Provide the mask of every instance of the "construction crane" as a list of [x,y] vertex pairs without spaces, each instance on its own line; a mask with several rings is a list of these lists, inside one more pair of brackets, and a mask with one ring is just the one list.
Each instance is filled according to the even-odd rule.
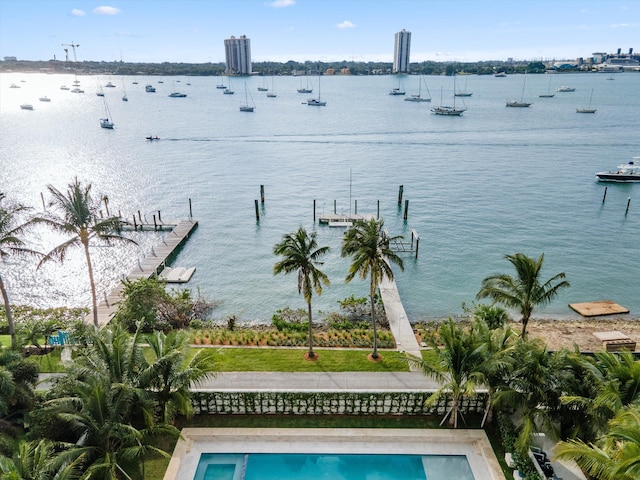
[[[62,44],[63,47],[71,47],[73,51],[74,57],[74,63],[77,63],[76,48],[80,46],[79,44],[75,44],[72,40],[72,44]],[[68,49],[66,48],[64,49],[66,56],[66,62],[67,64],[69,60],[68,55]]]

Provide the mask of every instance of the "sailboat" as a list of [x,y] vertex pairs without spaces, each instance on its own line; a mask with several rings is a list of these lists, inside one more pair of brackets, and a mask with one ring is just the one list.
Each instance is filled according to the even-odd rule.
[[266,77],[263,77],[263,86],[257,88],[258,91],[262,91],[266,92],[268,91],[267,80],[266,82]]
[[467,80],[465,77],[465,87],[464,91],[457,90],[457,83],[455,75],[454,78],[454,96],[461,97],[468,97],[472,96],[472,93],[468,92],[467,87]]
[[399,86],[400,87],[394,88],[389,92],[389,95],[396,96],[401,96],[405,95],[405,91],[401,88],[401,81],[400,77],[398,78]]
[[182,93],[179,92],[175,90],[175,84],[173,84],[173,89],[174,91],[168,95],[168,97],[175,98],[183,98],[187,96],[186,94]]
[[112,129],[114,128],[114,124],[111,118],[110,112],[107,105],[105,96],[104,98],[103,96],[103,100],[105,111],[105,118],[101,118],[100,121],[100,126],[103,128],[108,129]]
[[309,84],[309,80],[308,75],[305,75],[306,79],[306,88],[302,86],[302,78],[301,81],[301,87],[297,89],[297,92],[300,93],[312,93],[313,89],[314,88],[311,88]]
[[253,105],[249,105],[248,99],[250,95],[247,88],[246,81],[245,84],[245,103],[244,105],[240,105],[240,111],[243,112],[253,112],[255,107],[252,97],[251,96],[252,104]]
[[326,101],[321,101],[321,97],[320,94],[321,90],[320,85],[320,76],[318,76],[318,97],[317,99],[313,98],[308,99],[307,101],[307,105],[310,106],[326,106]]
[[456,98],[454,94],[453,101],[453,107],[449,106],[443,105],[442,100],[442,87],[441,89],[441,99],[440,106],[435,107],[431,109],[431,112],[436,115],[449,116],[461,116],[466,109],[467,108],[456,108],[455,102]]
[[593,94],[593,90],[592,88],[590,96],[589,103],[588,107],[584,108],[580,108],[576,109],[576,112],[579,113],[595,113],[596,111],[596,109],[592,109],[591,107],[591,103]]
[[227,95],[234,94],[234,92],[231,88],[231,80],[229,77],[229,86],[225,88],[224,87],[223,94]]
[[127,96],[125,82],[123,78],[123,94],[122,101],[128,102],[128,98]]
[[539,97],[542,98],[550,98],[554,97],[555,94],[551,94],[550,91],[551,80],[551,76],[549,76],[549,80],[548,91],[546,94],[540,94]]
[[419,91],[417,95],[411,95],[405,98],[404,101],[419,102],[431,102],[430,92],[429,92],[428,88],[425,82],[425,86],[427,90],[427,92],[429,96],[427,97],[422,97],[421,94],[421,86],[423,82],[423,79],[421,75],[419,85]]
[[277,96],[275,92],[273,75],[271,79],[272,80],[271,85],[271,91],[268,92],[266,96],[270,98],[276,98]]
[[507,101],[506,103],[506,107],[528,107],[532,104],[530,103],[524,102],[523,99],[525,87],[526,77],[526,73],[525,73],[520,101]]

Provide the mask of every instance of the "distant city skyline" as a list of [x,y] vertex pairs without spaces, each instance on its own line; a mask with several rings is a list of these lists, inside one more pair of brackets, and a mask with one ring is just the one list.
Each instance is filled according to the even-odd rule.
[[121,0],[104,4],[83,0],[0,0],[0,57],[14,56],[21,60],[65,59],[64,44],[78,43],[77,60],[144,62],[225,63],[224,39],[245,35],[251,39],[252,62],[323,61],[394,62],[394,34],[405,29],[411,33],[411,62],[434,61],[544,60],[585,58],[596,52],[626,51],[630,48],[640,49],[640,0],[260,0],[173,1],[165,0]]

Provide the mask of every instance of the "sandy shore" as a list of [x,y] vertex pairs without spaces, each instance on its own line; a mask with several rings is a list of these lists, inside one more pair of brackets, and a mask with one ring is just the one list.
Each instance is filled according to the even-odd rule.
[[[530,320],[527,327],[527,332],[531,338],[541,338],[548,346],[549,350],[557,350],[563,348],[573,349],[575,343],[584,352],[590,352],[603,350],[603,343],[593,335],[595,332],[618,331],[626,335],[636,342],[636,351],[640,351],[640,318],[632,318],[628,316],[613,316],[611,317],[597,317],[572,320],[564,320],[546,319]],[[521,329],[520,322],[513,322],[513,327],[518,333]]]

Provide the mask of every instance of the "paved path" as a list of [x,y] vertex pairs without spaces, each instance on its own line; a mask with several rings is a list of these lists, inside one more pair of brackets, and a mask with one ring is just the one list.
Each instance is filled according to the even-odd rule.
[[[306,391],[314,390],[325,391],[343,390],[348,391],[385,391],[434,390],[438,388],[438,384],[428,377],[416,372],[281,372],[225,372],[193,388],[198,390],[227,391]],[[52,379],[63,374],[42,374],[40,376],[39,390],[49,388]]]

